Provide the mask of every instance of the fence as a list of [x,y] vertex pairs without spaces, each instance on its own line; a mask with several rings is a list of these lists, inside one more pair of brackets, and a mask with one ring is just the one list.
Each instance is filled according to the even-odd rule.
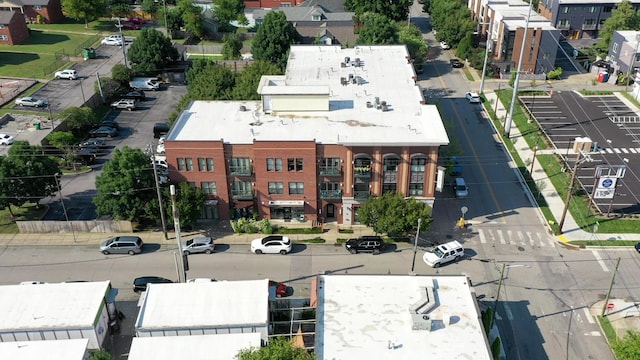
[[82,49],[92,45],[97,42],[100,37],[99,33],[90,37],[84,41],[77,47],[75,48],[69,53],[64,48],[54,53],[54,61],[48,65],[43,67],[43,74],[45,77],[50,74],[54,72],[63,66],[70,61],[70,57],[74,57],[82,55]]
[[131,222],[127,221],[89,220],[87,221],[16,221],[20,233],[67,233],[74,232],[83,233],[81,232],[110,233],[118,232],[127,233],[133,233],[133,228]]

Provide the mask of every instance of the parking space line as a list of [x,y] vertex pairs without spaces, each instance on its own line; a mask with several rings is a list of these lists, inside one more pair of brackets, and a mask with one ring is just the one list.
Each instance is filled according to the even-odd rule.
[[484,233],[482,229],[478,229],[478,233],[480,240],[481,243],[484,244],[486,243],[486,239],[484,235]]
[[588,307],[584,307],[583,310],[585,314],[585,318],[587,319],[588,323],[593,324],[595,324],[595,321],[593,317],[590,313]]
[[609,270],[597,251],[595,250],[591,250],[592,253],[594,257],[597,261],[599,265],[600,265],[604,272],[609,272]]
[[502,244],[506,244],[504,237],[502,233],[502,230],[497,230],[498,235],[500,243]]

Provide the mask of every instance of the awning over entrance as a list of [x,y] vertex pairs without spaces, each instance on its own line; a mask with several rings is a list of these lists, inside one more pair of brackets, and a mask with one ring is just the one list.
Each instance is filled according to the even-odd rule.
[[233,205],[235,209],[240,209],[244,208],[251,207],[255,204],[254,203],[253,201],[234,201]]
[[304,201],[302,200],[281,200],[277,201],[269,201],[269,206],[274,207],[303,207],[304,205]]

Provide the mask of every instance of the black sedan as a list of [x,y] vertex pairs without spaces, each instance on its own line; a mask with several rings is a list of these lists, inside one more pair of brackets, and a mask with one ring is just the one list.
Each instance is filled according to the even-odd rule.
[[143,101],[146,99],[146,95],[145,95],[144,91],[138,90],[136,91],[131,91],[121,95],[121,98],[128,99],[132,99],[136,100]]
[[100,124],[99,126],[102,127],[110,127],[116,129],[120,129],[119,123],[117,121],[113,120],[103,120]]
[[173,283],[173,281],[165,278],[154,276],[145,276],[134,279],[133,284],[133,291],[137,293],[139,292],[146,291],[147,285],[151,283],[155,284],[164,283]]
[[90,131],[89,134],[90,137],[95,138],[105,137],[112,138],[118,136],[118,130],[112,127],[104,126],[100,127]]
[[105,140],[99,139],[90,139],[85,141],[80,144],[80,148],[87,147],[104,147],[108,146],[108,144]]
[[450,61],[450,65],[454,68],[462,68],[464,67],[464,63],[457,59],[451,59]]

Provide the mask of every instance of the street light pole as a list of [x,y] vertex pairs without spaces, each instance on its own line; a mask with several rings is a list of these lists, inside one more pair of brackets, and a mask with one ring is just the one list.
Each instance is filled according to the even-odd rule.
[[184,264],[184,254],[182,248],[180,227],[179,216],[175,200],[176,192],[174,185],[170,185],[170,190],[173,216],[174,220],[174,227],[179,254],[178,255],[178,269],[179,267],[178,276],[178,282],[186,282],[186,274]]
[[64,201],[60,183],[59,179],[60,173],[55,173],[54,176],[58,190],[59,195],[61,204],[65,218],[67,224],[70,228],[74,241],[75,242],[76,242],[76,238],[75,231],[73,227],[73,226],[69,220],[68,215]]
[[519,55],[517,71],[514,86],[510,107],[505,124],[505,133],[506,137],[510,137],[510,132],[512,124],[513,118],[513,113],[517,95],[522,65],[524,54],[524,50],[527,44],[528,24],[529,26],[530,17],[532,9],[532,0],[529,0],[529,6],[523,34],[523,39],[521,43],[520,55]]
[[125,38],[122,32],[122,27],[120,17],[117,18],[118,23],[117,27],[119,28],[119,34],[121,35],[123,55],[124,59],[124,64],[127,69],[128,67],[126,51],[126,43]]
[[411,272],[410,270],[409,275],[416,275],[415,270],[414,272],[415,267],[415,263],[417,251],[417,244],[419,236],[421,223],[421,218],[419,218],[418,221],[417,230],[414,242],[414,251],[412,265]]
[[625,92],[629,91],[628,90],[628,87],[630,75],[632,69],[637,57],[638,49],[638,48],[640,44],[640,34],[636,34],[636,45],[634,53],[633,52],[632,57],[630,60],[629,68],[627,72],[625,86]]
[[483,67],[482,72],[481,82],[479,92],[481,94],[483,94],[483,91],[484,87],[487,68],[489,51],[492,51],[491,46],[491,41],[490,36],[488,31],[487,35],[485,51],[484,63]]

